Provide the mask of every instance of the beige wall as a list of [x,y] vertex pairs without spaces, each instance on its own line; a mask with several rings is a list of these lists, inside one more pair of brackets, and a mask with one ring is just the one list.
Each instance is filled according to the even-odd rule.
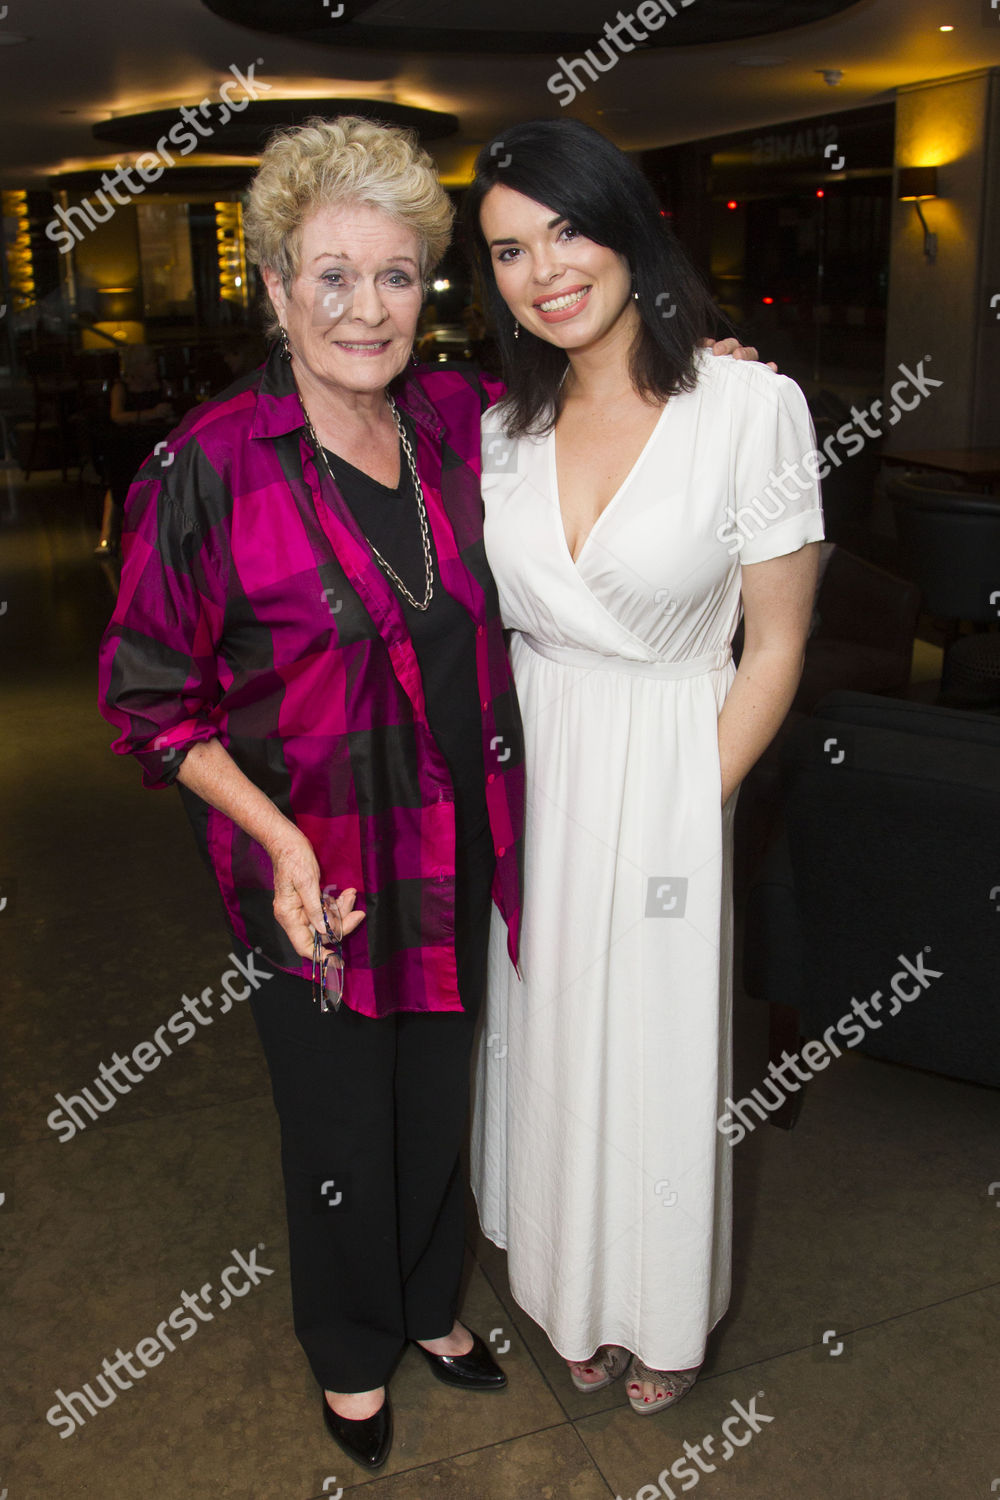
[[[84,305],[93,306],[93,293],[97,288],[126,286],[141,289],[138,231],[135,205],[122,204],[105,223],[96,225],[79,240],[72,251],[78,294]],[[108,330],[119,329],[127,342],[142,342],[144,335],[142,322],[127,322],[123,324],[108,325]],[[83,338],[83,347],[108,349],[111,345],[87,332]],[[80,201],[80,194],[69,194],[70,202]],[[104,206],[98,205],[98,212],[104,212]]]
[[[928,264],[923,252],[923,233],[913,204],[894,201],[886,355],[885,410],[891,410],[891,386],[900,379],[899,365],[915,370],[923,359],[925,374],[943,382],[886,432],[892,448],[1000,445],[1000,413],[995,393],[1000,387],[1000,324],[989,308],[989,290],[1000,291],[1000,225],[996,222],[1000,200],[1000,71],[984,72],[901,90],[897,102],[895,165],[938,167],[939,198],[922,204],[929,228],[938,234],[937,261]],[[903,400],[914,400],[908,389]]]

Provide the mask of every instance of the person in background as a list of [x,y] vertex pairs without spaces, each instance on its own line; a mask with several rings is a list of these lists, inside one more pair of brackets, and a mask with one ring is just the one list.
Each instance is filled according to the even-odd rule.
[[131,483],[138,469],[159,440],[166,436],[176,419],[174,408],[161,380],[154,351],[146,345],[124,345],[120,355],[121,377],[113,383],[110,394],[110,427],[107,437],[106,452],[108,487],[104,497],[99,544],[94,549],[96,557],[108,557],[117,555],[123,507]]
[[469,358],[480,368],[493,375],[498,375],[500,368],[499,349],[496,340],[489,332],[487,323],[481,306],[477,303],[472,303],[463,308],[462,319],[468,338]]
[[245,333],[230,340],[222,351],[222,357],[232,380],[239,379],[253,370],[261,363],[266,353],[259,335],[255,333]]

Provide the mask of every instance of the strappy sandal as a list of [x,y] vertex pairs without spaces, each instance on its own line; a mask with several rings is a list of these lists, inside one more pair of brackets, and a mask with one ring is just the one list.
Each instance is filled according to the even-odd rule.
[[631,1356],[628,1350],[620,1346],[608,1345],[601,1346],[592,1360],[572,1362],[586,1369],[599,1369],[603,1371],[603,1378],[595,1381],[584,1381],[574,1371],[570,1370],[570,1377],[575,1388],[582,1392],[590,1392],[604,1389],[623,1374],[628,1367]]
[[639,1415],[653,1414],[677,1403],[690,1391],[696,1381],[700,1368],[689,1371],[660,1371],[651,1369],[643,1364],[637,1356],[633,1356],[630,1364],[628,1385],[645,1381],[665,1387],[665,1393],[662,1397],[642,1398],[628,1394],[628,1400],[632,1409]]

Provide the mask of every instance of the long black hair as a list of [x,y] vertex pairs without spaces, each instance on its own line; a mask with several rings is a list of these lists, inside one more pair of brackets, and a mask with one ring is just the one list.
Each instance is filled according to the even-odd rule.
[[625,257],[631,271],[641,325],[630,354],[630,375],[637,393],[656,405],[695,384],[695,352],[702,338],[712,335],[720,313],[660,211],[654,192],[635,163],[595,129],[571,118],[524,122],[504,131],[480,151],[463,207],[463,229],[497,332],[508,392],[503,406],[506,430],[511,436],[548,431],[561,409],[561,382],[569,360],[564,350],[522,329],[515,343],[515,322],[498,289],[490,253],[480,225],[481,204],[493,185],[504,185],[554,210],[579,232]]

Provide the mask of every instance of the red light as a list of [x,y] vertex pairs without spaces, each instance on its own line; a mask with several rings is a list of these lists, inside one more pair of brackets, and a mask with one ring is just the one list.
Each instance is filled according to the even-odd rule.
[[825,198],[825,191],[821,189],[816,191],[816,197],[820,199]]
[[766,296],[762,298],[763,304],[769,306],[774,304],[774,297]]
[[735,210],[740,206],[736,200],[729,200],[727,203],[727,209],[731,210]]

